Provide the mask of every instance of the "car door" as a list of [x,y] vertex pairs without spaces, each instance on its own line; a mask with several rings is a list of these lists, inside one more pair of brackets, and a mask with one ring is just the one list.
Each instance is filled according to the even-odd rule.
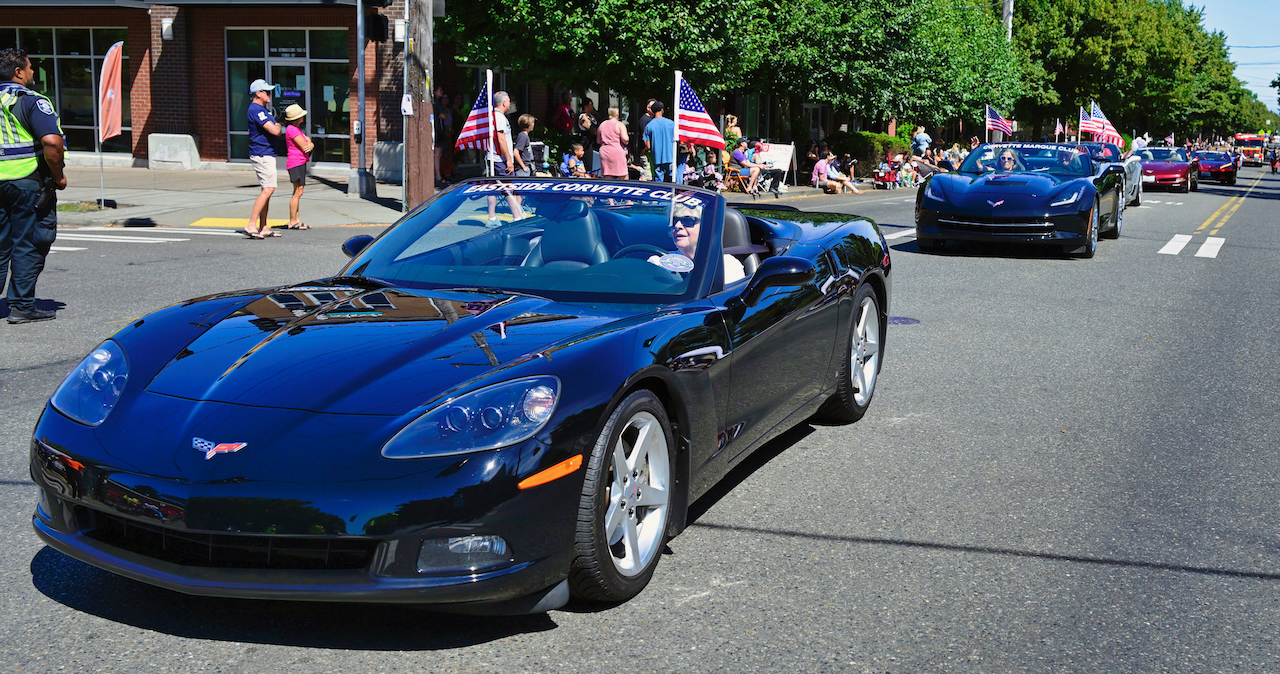
[[725,470],[765,434],[826,389],[835,376],[830,370],[838,324],[838,295],[831,284],[822,285],[833,273],[830,260],[815,247],[804,246],[789,252],[813,260],[817,271],[814,282],[801,286],[770,288],[753,308],[733,302],[741,287],[712,296],[722,311],[732,347],[730,393],[719,457]]

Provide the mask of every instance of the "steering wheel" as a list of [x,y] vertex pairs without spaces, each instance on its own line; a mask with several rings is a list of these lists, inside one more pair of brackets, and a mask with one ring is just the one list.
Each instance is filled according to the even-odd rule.
[[611,260],[619,259],[628,255],[639,252],[647,252],[656,254],[660,256],[668,254],[670,252],[658,246],[649,244],[633,244],[620,249],[611,256]]

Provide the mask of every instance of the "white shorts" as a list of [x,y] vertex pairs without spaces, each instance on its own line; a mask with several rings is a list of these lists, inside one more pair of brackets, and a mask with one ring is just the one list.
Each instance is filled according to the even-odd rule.
[[265,188],[274,188],[278,187],[277,171],[277,158],[274,156],[250,156],[250,160],[254,167],[260,187]]

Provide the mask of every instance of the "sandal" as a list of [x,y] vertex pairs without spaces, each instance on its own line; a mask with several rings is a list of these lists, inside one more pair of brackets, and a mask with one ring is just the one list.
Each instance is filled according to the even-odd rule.
[[269,230],[261,235],[264,238],[273,238],[282,236],[280,233],[273,230]]
[[311,229],[309,226],[301,222],[296,223],[290,223],[285,226],[286,229],[295,230],[307,230]]
[[267,238],[260,232],[254,231],[250,231],[246,229],[237,230],[248,239],[257,240],[261,240]]

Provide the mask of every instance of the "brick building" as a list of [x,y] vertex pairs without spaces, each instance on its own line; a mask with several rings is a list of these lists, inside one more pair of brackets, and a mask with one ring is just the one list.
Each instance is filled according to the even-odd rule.
[[[0,47],[18,46],[29,52],[36,70],[36,88],[51,96],[61,116],[72,161],[97,163],[95,139],[98,77],[106,50],[117,41],[124,41],[123,134],[104,143],[104,155],[113,165],[149,165],[149,138],[154,134],[176,135],[197,150],[199,163],[248,161],[247,125],[248,83],[262,77],[277,86],[273,102],[281,119],[284,107],[297,102],[309,111],[306,130],[316,142],[315,169],[343,172],[360,164],[350,122],[358,109],[356,70],[356,11],[354,3],[301,0],[287,3],[246,0],[147,2],[143,0],[47,0],[43,2],[0,0]],[[375,150],[390,158],[401,138],[402,45],[393,39],[366,45],[366,166],[373,170]],[[394,19],[404,16],[404,0],[383,9],[366,8]],[[399,173],[399,158],[382,169],[382,174]]]

